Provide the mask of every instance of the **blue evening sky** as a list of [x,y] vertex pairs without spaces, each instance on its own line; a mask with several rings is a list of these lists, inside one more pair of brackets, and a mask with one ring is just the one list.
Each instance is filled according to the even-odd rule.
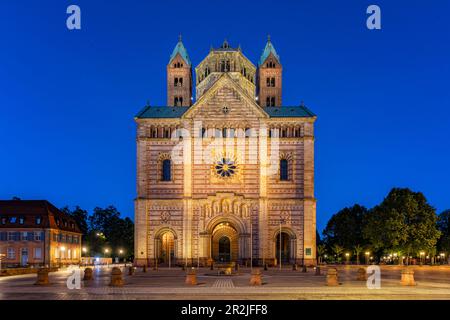
[[[269,33],[283,65],[283,105],[298,105],[302,101],[319,116],[316,125],[316,187],[318,228],[322,230],[330,216],[341,208],[357,203],[370,207],[380,202],[392,187],[407,187],[423,192],[439,212],[450,207],[450,48],[450,1],[254,1],[95,1],[91,0],[53,1],[9,1],[2,1],[0,15],[0,198],[47,199],[59,207],[79,205],[89,210],[96,206],[115,205],[124,214],[132,217],[135,192],[135,125],[133,117],[148,100],[154,105],[164,105],[166,98],[165,67],[180,32],[194,66],[207,55],[211,44],[217,48],[226,37],[232,46],[240,44],[245,55],[256,64]],[[82,13],[82,30],[70,32],[66,27],[66,7],[71,4],[80,5]],[[366,28],[366,7],[371,4],[380,5],[382,12],[382,31],[371,31]]]

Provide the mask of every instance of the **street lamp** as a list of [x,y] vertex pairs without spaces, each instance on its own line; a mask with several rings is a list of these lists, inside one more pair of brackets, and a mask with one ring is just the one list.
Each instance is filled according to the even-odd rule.
[[349,264],[349,259],[350,255],[347,251],[347,253],[345,253],[347,264]]
[[367,251],[365,252],[366,264],[367,266],[369,263],[369,259],[370,253],[371,252]]
[[123,253],[123,250],[121,249],[119,249],[119,257],[121,257]]
[[422,266],[423,262],[423,258],[425,254],[425,253],[426,252],[422,251],[418,254],[420,254],[420,263]]

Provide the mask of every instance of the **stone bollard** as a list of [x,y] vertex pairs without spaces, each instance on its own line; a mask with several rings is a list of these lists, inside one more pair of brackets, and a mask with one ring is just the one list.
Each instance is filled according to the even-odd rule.
[[86,268],[85,268],[84,272],[84,276],[83,280],[93,280],[93,269],[88,267]]
[[35,285],[49,285],[49,279],[48,274],[49,272],[47,268],[40,268],[37,273],[37,280],[35,283]]
[[307,266],[305,265],[302,266],[302,271],[303,273],[307,273]]
[[128,275],[130,276],[134,275],[134,272],[135,270],[133,266],[130,266],[128,270]]
[[123,283],[122,273],[120,269],[121,268],[115,267],[112,270],[111,275],[111,279],[110,286],[123,286],[124,282]]
[[338,272],[336,268],[329,268],[327,272],[326,282],[327,286],[337,286],[339,285],[338,278]]
[[357,279],[355,280],[360,281],[367,281],[367,272],[365,268],[362,267],[358,269],[357,274]]
[[238,272],[239,272],[239,265],[237,262],[235,265],[235,271]]
[[267,271],[268,269],[268,265],[266,262],[264,265],[264,271]]
[[261,273],[259,269],[254,269],[252,272],[250,280],[250,285],[254,286],[258,286],[262,285],[262,278]]
[[315,274],[316,276],[320,276],[321,274],[320,266],[317,266],[315,269]]
[[414,278],[414,271],[411,269],[406,268],[401,271],[401,285],[406,286],[415,286],[416,284]]
[[146,273],[147,271],[147,265],[144,264],[143,267],[143,272]]
[[186,277],[185,284],[190,285],[197,285],[197,277],[196,270],[193,268],[187,272]]
[[297,271],[298,267],[297,264],[293,264],[293,270],[292,268],[293,271]]

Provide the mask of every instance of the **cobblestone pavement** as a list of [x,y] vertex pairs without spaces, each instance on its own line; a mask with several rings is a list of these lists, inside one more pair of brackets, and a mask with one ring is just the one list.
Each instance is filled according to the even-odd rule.
[[190,286],[185,284],[185,272],[178,268],[161,268],[157,271],[150,269],[145,274],[139,267],[134,275],[130,276],[124,271],[125,286],[121,287],[109,287],[111,267],[102,267],[94,269],[94,281],[81,281],[81,289],[69,290],[65,282],[71,273],[66,270],[50,273],[50,286],[35,286],[36,275],[28,275],[5,277],[0,278],[0,300],[26,299],[35,300],[66,300],[155,299],[218,299],[222,300],[231,299],[382,299],[443,299],[450,300],[450,266],[434,267],[426,266],[414,268],[417,285],[413,287],[400,286],[400,275],[401,267],[393,266],[385,266],[381,268],[381,289],[367,289],[365,281],[356,281],[357,267],[338,266],[340,286],[336,287],[329,287],[325,285],[326,279],[326,267],[322,267],[322,274],[317,276],[311,268],[305,273],[291,270],[291,268],[262,270],[263,278],[263,285],[258,287],[249,286],[250,274],[250,269],[240,269],[239,273],[230,276],[218,275],[216,271],[205,269],[198,270],[198,285]]

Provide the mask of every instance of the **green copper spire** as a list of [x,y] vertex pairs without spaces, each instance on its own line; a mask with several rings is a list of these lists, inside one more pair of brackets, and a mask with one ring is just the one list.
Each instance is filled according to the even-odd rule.
[[268,37],[267,42],[259,61],[259,65],[262,65],[269,56],[272,53],[276,59],[280,62],[280,58],[271,42],[271,39],[269,34]]
[[169,65],[178,53],[188,65],[191,65],[191,62],[189,57],[187,53],[187,51],[182,42],[182,38],[180,33],[179,37],[178,42],[173,51],[170,57],[169,63]]

